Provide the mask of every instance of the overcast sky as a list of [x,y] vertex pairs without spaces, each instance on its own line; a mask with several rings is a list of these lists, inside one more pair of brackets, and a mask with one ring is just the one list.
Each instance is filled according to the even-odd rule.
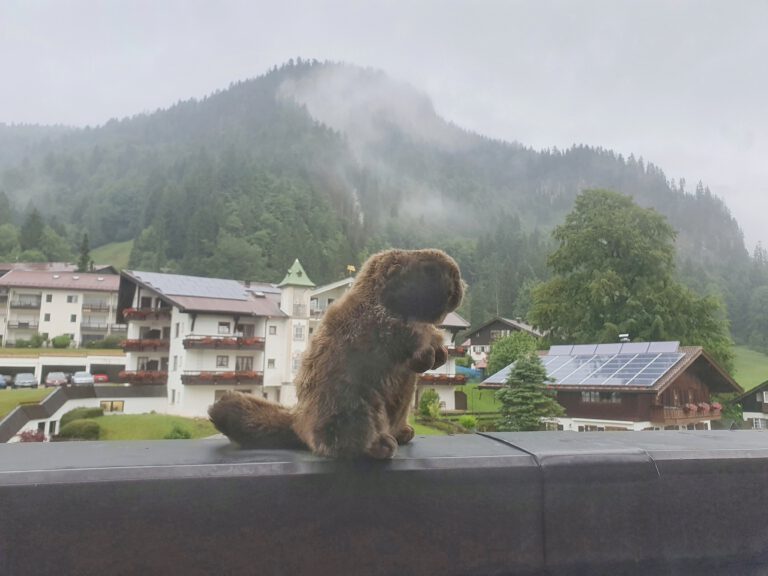
[[768,209],[768,0],[723,0],[489,1],[411,0],[379,2],[318,0],[262,2],[253,1],[137,0],[124,1],[0,0],[0,122],[99,124],[109,119],[147,111],[226,87],[231,81],[253,77],[293,57],[339,60],[378,68],[429,93],[441,115],[468,129],[540,148],[584,143],[640,156],[661,166],[669,177],[686,179],[690,190],[700,178],[725,200],[741,224],[750,250],[758,239],[768,246],[768,229],[763,225]]

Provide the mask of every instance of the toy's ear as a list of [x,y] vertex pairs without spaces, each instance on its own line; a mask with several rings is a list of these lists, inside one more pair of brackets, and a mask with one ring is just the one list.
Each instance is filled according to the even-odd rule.
[[381,303],[395,314],[413,320],[435,323],[442,320],[446,314],[456,308],[461,301],[463,289],[458,270],[452,260],[427,257],[405,259],[386,269],[386,278],[381,293]]

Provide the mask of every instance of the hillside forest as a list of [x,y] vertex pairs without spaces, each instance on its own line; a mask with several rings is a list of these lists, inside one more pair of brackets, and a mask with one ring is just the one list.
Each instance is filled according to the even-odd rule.
[[84,128],[0,124],[0,261],[76,261],[86,233],[91,247],[134,240],[128,268],[278,282],[297,256],[318,285],[344,277],[348,264],[358,265],[371,253],[387,247],[441,247],[455,257],[471,290],[460,312],[475,325],[495,315],[529,318],[536,286],[554,275],[547,258],[558,248],[551,231],[563,224],[578,195],[585,189],[612,190],[632,198],[638,206],[655,209],[671,227],[675,257],[674,278],[695,293],[721,303],[735,341],[768,351],[768,253],[764,247],[745,248],[742,232],[723,201],[701,183],[670,181],[659,167],[643,159],[585,145],[565,149],[534,150],[520,143],[494,140],[467,131],[439,117],[427,96],[379,71],[350,65],[297,59],[203,98],[178,102],[169,108]]

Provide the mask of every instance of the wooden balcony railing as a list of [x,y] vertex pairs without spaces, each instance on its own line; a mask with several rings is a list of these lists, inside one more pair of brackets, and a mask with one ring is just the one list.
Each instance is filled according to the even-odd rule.
[[170,341],[166,339],[130,339],[122,341],[121,346],[124,351],[164,351],[169,349]]
[[652,423],[671,424],[676,424],[706,420],[720,419],[721,415],[721,409],[718,404],[701,403],[699,404],[687,404],[683,406],[652,406],[650,419]]
[[447,384],[451,384],[458,385],[465,384],[467,379],[466,376],[459,374],[452,375],[446,374],[437,374],[425,373],[420,376],[420,383]]
[[167,371],[122,371],[117,375],[121,381],[137,385],[160,384],[165,385],[167,382]]
[[228,337],[207,336],[203,337],[198,337],[184,338],[183,343],[184,349],[224,349],[231,350],[235,349],[264,350],[265,339],[261,337]]
[[263,373],[256,371],[225,371],[221,372],[201,371],[195,372],[186,372],[181,375],[182,384],[189,385],[235,384],[261,384],[263,381]]
[[466,356],[467,352],[467,347],[456,346],[458,347],[451,347],[447,348],[449,356],[456,357],[462,357]]

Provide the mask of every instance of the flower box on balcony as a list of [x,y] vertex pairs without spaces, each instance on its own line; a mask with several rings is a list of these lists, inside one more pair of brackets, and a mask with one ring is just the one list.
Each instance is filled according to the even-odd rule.
[[170,308],[127,308],[123,310],[123,315],[125,319],[145,320],[151,317],[158,318],[162,316],[170,316],[171,310]]
[[688,403],[689,404],[685,404],[683,408],[686,413],[695,414],[698,410],[698,408],[696,404]]

